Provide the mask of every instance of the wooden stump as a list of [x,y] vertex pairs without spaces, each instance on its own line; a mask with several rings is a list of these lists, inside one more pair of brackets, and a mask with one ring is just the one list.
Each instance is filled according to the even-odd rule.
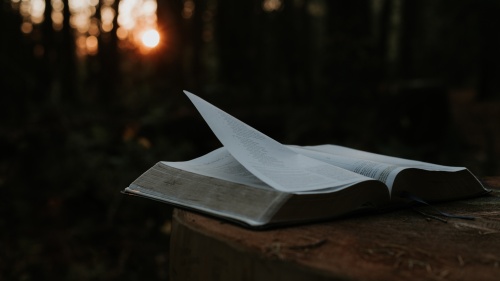
[[[491,196],[436,205],[444,212],[476,216],[476,220],[449,219],[445,222],[425,216],[413,210],[402,210],[383,214],[358,216],[321,223],[259,231],[250,230],[213,218],[181,210],[175,210],[171,240],[171,280],[332,280],[487,280],[500,281],[500,177],[484,179],[486,183],[493,191]],[[433,211],[422,207],[421,212]]]

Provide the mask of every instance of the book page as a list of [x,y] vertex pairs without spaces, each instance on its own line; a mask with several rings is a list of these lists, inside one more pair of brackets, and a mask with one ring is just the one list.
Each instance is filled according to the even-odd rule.
[[444,166],[435,164],[412,160],[382,155],[340,146],[334,145],[319,145],[317,146],[306,146],[302,147],[296,146],[288,146],[292,149],[307,156],[336,165],[343,168],[383,182],[392,190],[393,183],[398,173],[409,168],[414,168],[431,171],[443,171],[454,172],[466,169],[464,167],[458,167]]
[[303,148],[347,157],[352,158],[366,159],[367,160],[389,164],[404,167],[411,168],[415,168],[427,170],[444,171],[457,171],[465,169],[464,167],[459,167],[447,166],[435,164],[419,161],[383,155],[359,150],[354,149],[337,145],[325,144],[326,145],[308,146],[301,147]]
[[184,91],[217,137],[234,158],[250,172],[267,184],[275,189],[287,192],[304,192],[325,189],[342,189],[354,183],[371,179],[358,174],[300,154],[258,131],[191,93]]
[[212,177],[229,181],[259,188],[263,188],[270,189],[271,187],[259,179],[242,166],[227,150],[226,148],[222,147],[195,159],[189,161],[177,162],[172,162],[162,161],[163,164],[176,168],[202,175]]

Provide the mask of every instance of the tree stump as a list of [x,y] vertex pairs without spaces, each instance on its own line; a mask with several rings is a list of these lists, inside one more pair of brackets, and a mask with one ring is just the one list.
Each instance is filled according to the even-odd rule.
[[[170,275],[172,280],[281,280],[285,281],[304,280],[485,280],[500,281],[500,177],[484,178],[485,184],[493,190],[490,196],[435,205],[441,210],[450,213],[474,216],[476,220],[451,219],[441,220],[410,209],[405,209],[382,214],[363,215],[319,223],[257,231],[248,229],[210,217],[178,209],[174,211],[171,247]],[[421,212],[432,213],[428,207],[418,207]]]

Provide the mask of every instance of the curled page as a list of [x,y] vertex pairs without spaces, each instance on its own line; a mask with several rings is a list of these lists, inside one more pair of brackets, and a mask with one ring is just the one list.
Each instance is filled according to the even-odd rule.
[[162,161],[162,163],[169,166],[201,175],[217,178],[258,188],[270,189],[270,187],[256,177],[245,168],[229,153],[224,146],[205,155],[188,161],[172,162]]
[[233,157],[251,173],[270,186],[278,190],[288,192],[304,192],[325,189],[342,189],[358,182],[372,179],[301,154],[285,146],[237,119],[195,95],[191,93],[184,91],[217,137]]

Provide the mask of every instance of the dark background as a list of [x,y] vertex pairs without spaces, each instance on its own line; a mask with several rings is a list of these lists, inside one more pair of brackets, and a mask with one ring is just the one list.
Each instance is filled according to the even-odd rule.
[[191,91],[282,143],[306,145],[332,143],[380,153],[455,166],[466,166],[479,176],[499,175],[500,137],[500,35],[500,2],[491,0],[419,1],[378,0],[368,1],[283,0],[278,10],[266,11],[262,1],[196,0],[192,17],[185,18],[186,1],[158,1],[158,28],[163,37],[159,47],[147,54],[121,48],[119,40],[111,33],[100,37],[98,54],[81,58],[75,55],[74,31],[66,24],[61,31],[53,31],[49,16],[27,36],[20,31],[21,16],[4,0],[1,7],[0,82],[0,280],[168,280],[170,216],[171,208],[164,204],[123,195],[119,192],[144,171],[159,160],[189,160],[221,145],[183,94],[182,89]]

